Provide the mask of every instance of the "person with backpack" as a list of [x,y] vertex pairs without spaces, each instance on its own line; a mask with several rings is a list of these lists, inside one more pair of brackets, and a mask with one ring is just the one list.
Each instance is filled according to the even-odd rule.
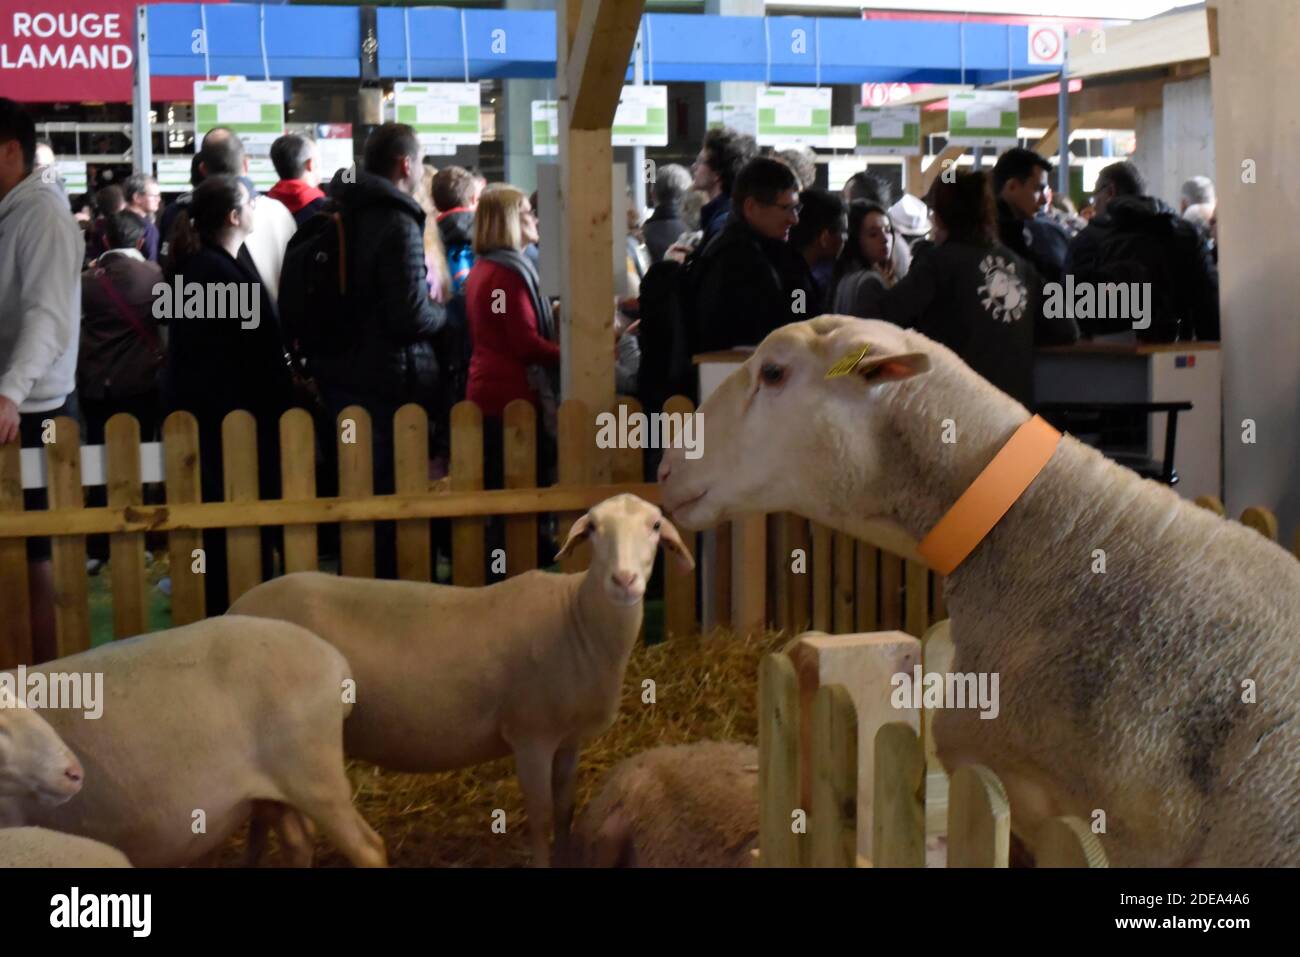
[[453,295],[462,294],[474,262],[474,218],[480,190],[473,174],[458,165],[441,168],[434,176],[432,184],[433,202],[439,211],[437,221],[440,234],[447,256]]
[[1128,161],[1106,166],[1098,175],[1093,202],[1096,213],[1088,225],[1070,244],[1064,271],[1076,283],[1150,283],[1148,327],[1134,330],[1134,316],[1081,320],[1084,333],[1090,335],[1135,331],[1140,341],[1219,340],[1220,330],[1217,274],[1208,245],[1194,226],[1157,198],[1144,194],[1144,183],[1138,168]]
[[[406,124],[386,123],[373,132],[364,146],[363,170],[341,169],[331,182],[326,213],[305,224],[290,243],[284,271],[281,308],[292,350],[304,359],[334,420],[347,406],[360,405],[370,414],[375,495],[394,492],[394,414],[404,404],[417,403],[429,410],[435,410],[440,378],[433,340],[445,323],[446,309],[430,297],[424,250],[425,213],[417,199],[423,176],[420,145],[413,129]],[[392,521],[375,523],[376,578],[396,578],[395,531]]]

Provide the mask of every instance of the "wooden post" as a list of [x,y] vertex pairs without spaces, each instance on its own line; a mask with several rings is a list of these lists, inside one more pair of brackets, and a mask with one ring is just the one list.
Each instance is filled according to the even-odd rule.
[[[591,416],[611,408],[614,394],[613,267],[610,239],[612,228],[612,162],[611,127],[644,6],[644,0],[559,0],[557,7],[557,67],[562,208],[564,224],[561,330],[562,354],[561,375],[564,398],[582,400]],[[597,456],[592,463],[594,480],[607,481],[611,466],[606,456]]]
[[1276,517],[1272,511],[1264,507],[1258,506],[1252,506],[1244,510],[1241,517],[1242,524],[1257,531],[1275,543],[1278,539],[1278,523]]
[[[395,488],[398,493],[428,493],[429,485],[428,417],[423,407],[414,403],[408,403],[399,408],[394,417]],[[402,580],[431,583],[433,576],[429,521],[420,519],[396,522],[396,547],[397,577]]]
[[[373,443],[370,417],[366,409],[357,404],[343,408],[338,417],[338,459],[340,496],[369,496],[373,494]],[[375,569],[375,546],[372,522],[345,522],[340,524],[340,572],[343,576],[373,578]]]
[[[0,580],[5,583],[0,589],[0,635],[0,671],[35,663],[31,630],[26,542],[25,538],[0,538]],[[0,445],[0,517],[24,510],[21,474],[21,450],[18,441]]]
[[856,544],[856,632],[868,632],[878,630],[880,626],[877,590],[878,568],[881,550],[859,540]]
[[842,685],[827,685],[818,690],[813,703],[812,807],[811,812],[811,867],[854,867],[857,859],[857,802],[859,745],[856,713],[849,692]]
[[[462,400],[452,408],[450,421],[451,458],[450,463],[450,490],[455,491],[482,490],[484,482],[482,416],[477,404]],[[453,519],[452,526],[452,583],[459,586],[482,586],[486,580],[486,564],[485,521],[480,517]]]
[[[813,703],[817,689],[837,684],[847,690],[854,707],[859,744],[857,786],[858,854],[873,861],[872,834],[875,766],[872,751],[878,729],[886,724],[903,722],[919,731],[920,713],[913,707],[895,708],[892,700],[893,676],[902,672],[910,677],[921,658],[920,643],[913,637],[896,631],[846,635],[804,634],[785,652],[794,664],[799,682],[799,705],[804,729],[813,727]],[[813,774],[807,754],[817,745],[805,732],[800,780],[810,780]]]
[[[168,505],[201,503],[200,453],[197,421],[190,412],[176,411],[167,416],[163,424],[166,499]],[[193,572],[195,551],[202,548],[202,532],[196,529],[172,531],[167,535],[172,588],[171,597],[171,617],[174,627],[195,622],[205,618],[206,598],[202,576]]]
[[767,626],[766,573],[767,548],[766,543],[766,515],[759,514],[736,519],[732,524],[732,626],[737,632],[746,633],[762,632]]
[[1083,821],[1075,817],[1058,817],[1047,820],[1037,832],[1035,843],[1035,866],[1042,868],[1105,868],[1109,866],[1106,856],[1098,838]]
[[1005,868],[1009,866],[1010,835],[1010,813],[1009,804],[1003,785],[991,770],[978,764],[960,767],[951,777],[949,794],[948,867]]
[[[595,420],[589,416],[587,403],[577,399],[569,399],[562,403],[558,413],[558,484],[572,486],[588,485],[593,482],[593,464],[594,443],[591,438]],[[590,544],[584,541],[560,562],[562,571],[570,573],[586,570],[590,562]],[[574,523],[582,513],[570,512],[557,516],[558,534],[562,545]]]
[[919,639],[929,625],[928,611],[929,601],[929,591],[928,568],[917,562],[907,561],[905,565],[906,585],[906,631]]
[[880,556],[880,629],[892,630],[901,628],[903,623],[902,610],[903,560],[888,552],[881,551]]
[[[671,563],[665,563],[665,637],[682,637],[693,633],[698,629],[696,573],[683,573],[672,567]],[[664,411],[669,414],[681,413],[683,418],[694,411],[693,402],[682,396],[672,396],[664,404]],[[698,559],[699,553],[697,533],[679,527],[678,532],[687,548]]]
[[879,868],[925,867],[925,824],[923,799],[926,767],[923,749],[915,730],[905,722],[891,722],[881,726],[876,733],[874,759],[872,842],[872,865]]
[[[90,649],[86,542],[84,535],[56,536],[52,540],[52,549],[58,658]],[[71,417],[61,416],[53,419],[54,441],[45,445],[49,491],[49,509],[84,509],[84,496],[81,478],[79,424]]]
[[[533,405],[525,400],[517,399],[508,403],[503,412],[504,472],[504,486],[508,489],[533,488],[537,487],[536,450],[536,411]],[[537,515],[512,515],[505,518],[506,575],[512,576],[538,567]],[[549,562],[553,555],[544,557]]]
[[[144,633],[148,627],[143,533],[117,533],[110,536],[110,567],[114,637],[120,639]],[[133,416],[119,413],[109,419],[105,427],[107,502],[113,506],[139,506],[143,503],[140,464],[139,424]]]
[[849,535],[841,532],[835,532],[833,538],[834,565],[833,572],[833,602],[832,619],[833,633],[846,634],[854,631],[854,596],[856,581],[854,572],[855,542]]
[[[236,409],[225,416],[222,427],[224,500],[228,502],[254,502],[259,500],[257,423],[250,412]],[[232,605],[247,591],[261,583],[263,576],[260,527],[227,528],[228,600]]]
[[1202,495],[1195,498],[1195,504],[1200,507],[1204,508],[1213,512],[1221,517],[1226,517],[1226,509],[1223,503],[1218,497],[1210,495]]
[[809,810],[799,807],[799,689],[794,667],[789,658],[782,654],[768,654],[760,666],[759,697],[759,729],[760,859],[764,867],[800,867],[803,842],[793,828],[795,812]]
[[[788,631],[792,636],[812,627],[811,603],[812,593],[811,589],[812,579],[809,571],[812,551],[809,522],[801,516],[791,513],[786,515],[786,536],[787,548],[783,558],[784,575],[790,584]],[[802,557],[800,572],[794,571],[794,553],[797,549]]]
[[[294,408],[286,411],[281,417],[279,425],[281,464],[281,495],[284,500],[315,499],[317,494],[314,426],[311,414],[306,409]],[[286,573],[318,570],[318,551],[317,526],[310,524],[284,526],[284,569]]]
[[814,630],[830,633],[833,626],[832,604],[833,594],[833,571],[832,567],[833,553],[832,545],[833,533],[829,527],[813,522],[811,526],[812,544],[811,576],[812,582],[812,621]]

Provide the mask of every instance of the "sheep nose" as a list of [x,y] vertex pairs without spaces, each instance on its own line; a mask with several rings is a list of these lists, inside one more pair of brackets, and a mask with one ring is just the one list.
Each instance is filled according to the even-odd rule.
[[635,584],[637,577],[636,572],[626,571],[616,571],[610,576],[615,585],[625,589],[629,589]]
[[657,472],[657,480],[662,483],[667,480],[672,470],[672,466],[669,457],[665,455],[661,462]]
[[64,773],[66,778],[71,782],[79,784],[83,781],[84,775],[84,771],[78,760],[73,757]]

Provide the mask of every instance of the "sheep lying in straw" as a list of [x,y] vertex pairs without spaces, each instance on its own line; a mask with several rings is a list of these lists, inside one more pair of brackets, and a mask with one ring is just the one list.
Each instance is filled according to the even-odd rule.
[[759,829],[758,758],[755,747],[736,743],[702,742],[694,744],[650,749],[620,763],[607,775],[594,799],[582,810],[575,828],[573,865],[600,867],[752,867]]
[[451,770],[514,754],[526,805],[535,865],[548,865],[546,823],[554,818],[556,853],[562,856],[572,816],[577,759],[582,742],[608,729],[617,715],[624,672],[641,626],[645,586],[660,544],[674,553],[685,570],[695,564],[676,531],[656,507],[628,494],[600,502],[574,524],[558,558],[586,539],[592,543],[589,571],[564,575],[533,571],[488,587],[466,588],[411,582],[344,578],[318,573],[291,574],[255,587],[233,604],[231,613],[279,618],[299,623],[332,643],[347,657],[357,679],[356,709],[344,727],[347,754],[392,770],[420,772]]
[[35,710],[20,703],[8,682],[0,681],[0,808],[8,800],[25,800],[49,806],[63,804],[80,791],[84,780],[84,771],[80,762],[52,726]]
[[132,865],[121,852],[102,843],[85,838],[35,827],[0,828],[0,868],[128,868]]
[[[977,710],[943,709],[933,723],[938,752],[949,770],[978,761],[1000,775],[1012,804],[1012,827],[1032,851],[1036,826],[1052,815],[1074,815],[1106,829],[1099,835],[1110,860],[1117,865],[1297,866],[1300,855],[1300,562],[1252,530],[1216,517],[1065,435],[1040,474],[945,583],[957,672],[999,673],[1002,710],[997,720],[980,720]],[[880,544],[909,548],[930,530],[1029,416],[1025,408],[978,377],[946,347],[887,323],[827,316],[778,329],[701,407],[712,437],[704,457],[691,461],[673,449],[660,467],[669,512],[690,527],[705,527],[744,513],[790,510]],[[848,358],[850,374],[827,377],[834,364]]]
[[[229,615],[114,643],[27,670],[30,675],[102,676],[102,713],[92,718],[83,710],[46,709],[43,716],[86,766],[86,783],[75,797],[54,808],[25,796],[0,796],[0,827],[30,824],[92,838],[122,850],[136,866],[178,866],[190,863],[219,846],[259,808],[265,820],[268,808],[290,809],[310,820],[356,865],[383,866],[384,845],[353,807],[342,754],[342,725],[349,706],[343,702],[349,666],[337,651],[297,625]],[[281,832],[288,840],[304,831],[301,826]]]

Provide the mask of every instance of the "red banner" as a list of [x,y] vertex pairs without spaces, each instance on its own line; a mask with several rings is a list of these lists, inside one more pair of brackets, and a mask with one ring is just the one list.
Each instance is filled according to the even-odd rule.
[[[132,100],[135,0],[6,0],[0,13],[0,94],[22,102],[128,102]],[[194,77],[152,77],[152,100],[192,99]]]

